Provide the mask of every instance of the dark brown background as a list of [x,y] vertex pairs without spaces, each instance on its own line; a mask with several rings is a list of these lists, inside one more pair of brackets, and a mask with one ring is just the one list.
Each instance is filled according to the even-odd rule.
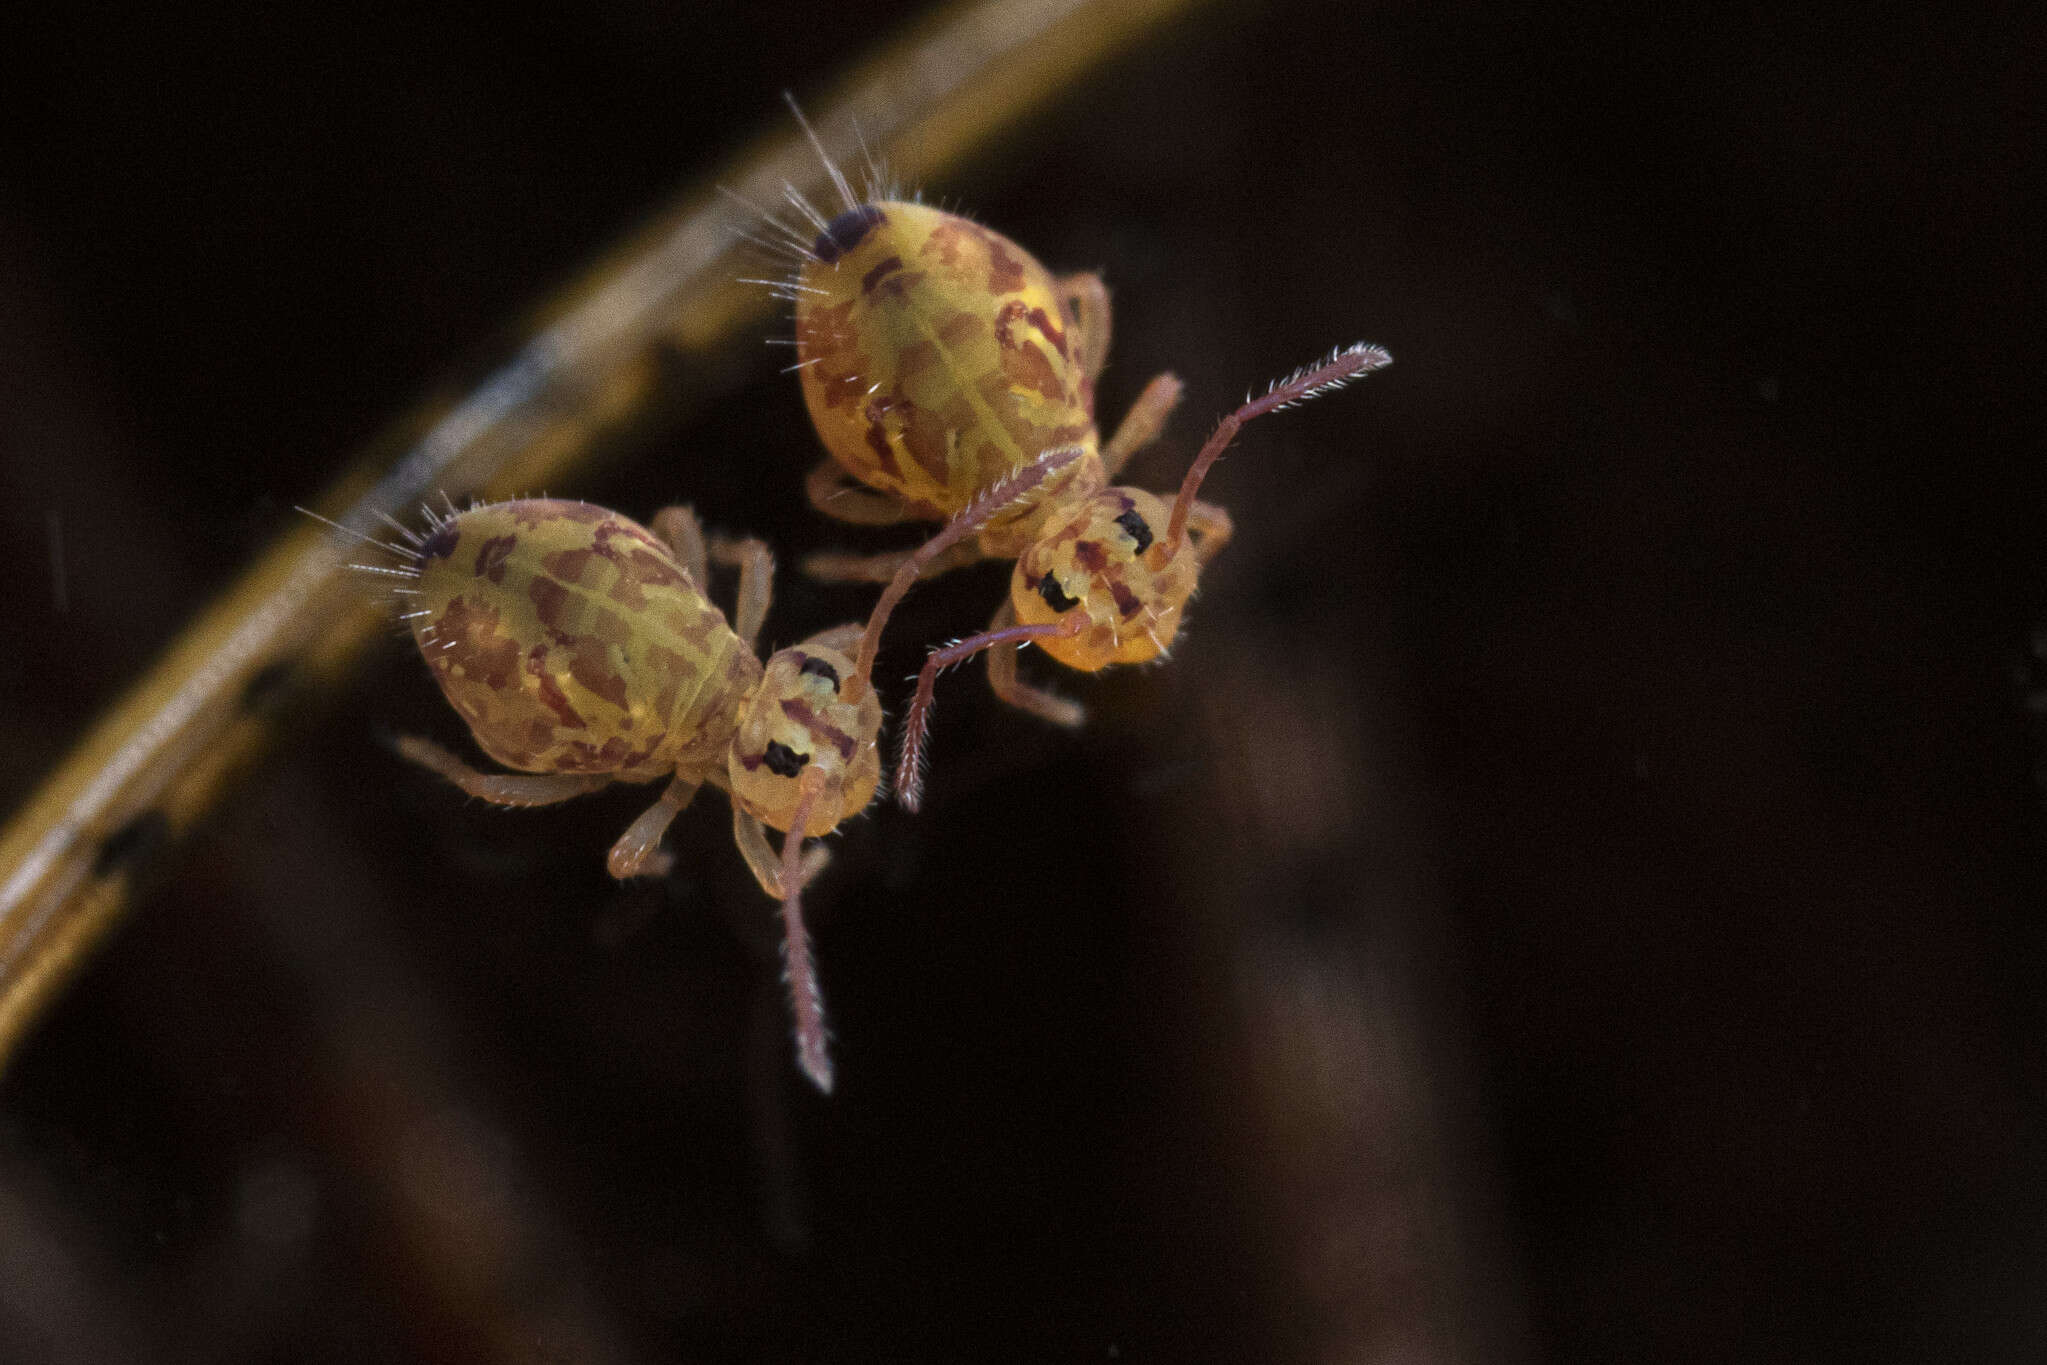
[[[510,815],[471,804],[390,756],[380,734],[460,730],[395,636],[343,697],[287,695],[289,747],[196,839],[154,869],[151,894],[0,1084],[0,1360],[700,1359],[704,1360],[2029,1359],[2047,1348],[2040,756],[2047,596],[2039,458],[2040,21],[2030,8],[1566,7],[1300,4],[1218,13],[1127,58],[933,191],[1065,267],[1103,267],[1119,301],[1106,415],[1166,366],[1189,381],[1189,407],[1133,477],[1162,488],[1240,391],[1340,341],[1383,342],[1399,363],[1353,391],[1254,427],[1209,486],[1239,520],[1171,667],[1060,681],[1094,710],[1074,737],[994,707],[975,674],[948,684],[929,815],[882,809],[846,834],[815,902],[844,1088],[821,1103],[785,1064],[767,905],[742,871],[715,796],[681,822],[671,883],[617,888],[600,861],[639,793]],[[607,241],[914,12],[784,3],[741,15],[611,0],[570,21],[501,8],[228,7],[152,20],[83,6],[11,48],[0,165],[0,430],[8,610],[0,614],[0,791],[16,801],[196,607],[426,383],[487,364],[508,319]],[[643,515],[681,499],[785,549],[883,541],[821,524],[798,498],[815,443],[767,347],[699,415],[636,433],[576,493]],[[986,617],[1002,575],[984,568],[913,597],[884,672]],[[788,575],[768,629],[782,643],[866,606]]]

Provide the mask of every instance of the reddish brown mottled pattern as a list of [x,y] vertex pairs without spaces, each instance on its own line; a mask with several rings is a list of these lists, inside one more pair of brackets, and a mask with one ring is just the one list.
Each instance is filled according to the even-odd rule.
[[584,571],[595,552],[588,547],[553,552],[541,557],[541,565],[546,575],[565,584],[581,584],[584,580]]
[[859,350],[859,333],[853,315],[860,301],[850,298],[836,305],[813,307],[800,311],[797,323],[797,335],[800,354],[830,356],[834,362],[830,377],[821,384],[825,406],[836,409],[856,405],[864,395],[866,386],[858,377],[864,366]]
[[664,629],[673,636],[699,646],[706,645],[721,625],[722,619],[714,613],[685,610],[671,604],[659,617]]
[[901,467],[889,438],[889,428],[885,420],[892,406],[889,400],[878,400],[869,404],[866,411],[867,423],[864,434],[867,445],[874,452],[878,466],[885,476],[892,480],[899,480],[902,475]]
[[[420,641],[440,683],[488,753],[509,766],[530,771],[613,772],[632,777],[655,775],[688,761],[705,771],[717,771],[739,700],[758,677],[760,665],[740,647],[719,613],[694,589],[658,539],[625,518],[580,503],[528,501],[472,509],[457,517],[458,543],[474,539],[480,554],[455,553],[422,566]],[[489,572],[456,574],[446,566],[480,561]]]
[[783,713],[801,725],[815,738],[836,748],[843,759],[850,759],[856,747],[854,739],[842,730],[828,723],[807,703],[797,698],[785,698],[779,703]]
[[1049,399],[1058,400],[1064,396],[1065,388],[1061,375],[1044,351],[1035,346],[1029,346],[1003,350],[1003,366],[1005,377],[1013,384],[1033,390]]
[[587,723],[574,708],[566,696],[545,669],[545,648],[537,646],[528,657],[528,670],[534,680],[536,694],[553,715],[557,725],[580,730],[589,728]]
[[[986,486],[1056,445],[1079,444],[1090,454],[1054,482],[1083,493],[1102,484],[1089,386],[1050,274],[1021,248],[977,224],[921,206],[889,204],[884,218],[832,265],[807,264],[801,281],[808,290],[797,309],[797,341],[806,402],[830,452],[849,473],[922,515],[949,516]],[[1048,489],[997,519],[982,542],[988,547],[1032,520]]]
[[1044,309],[1033,307],[1026,314],[1027,320],[1051,342],[1062,360],[1069,359],[1066,331],[1054,324]]
[[572,640],[576,632],[573,616],[575,604],[568,591],[561,582],[549,577],[534,577],[527,583],[527,593],[541,624],[549,629],[562,643]]
[[502,583],[505,564],[517,542],[517,536],[498,536],[484,540],[478,547],[474,571],[475,576],[485,578],[494,583]]
[[884,277],[903,269],[903,263],[899,255],[890,255],[864,274],[861,281],[861,289],[863,293],[871,292]]
[[960,265],[963,247],[970,235],[971,224],[962,219],[948,217],[932,228],[921,250],[922,254],[935,257],[938,264],[949,270],[957,270]]
[[1000,295],[1010,293],[1022,288],[1024,281],[1024,267],[1022,261],[1006,249],[1002,240],[991,234],[983,233],[983,239],[989,250],[990,265],[987,286],[992,294]]
[[[624,711],[628,705],[627,680],[614,671],[604,643],[595,638],[585,637],[572,654],[569,663],[569,674],[586,689]],[[620,718],[621,729],[633,729],[632,716],[626,715]]]
[[500,613],[461,597],[452,602],[434,625],[435,651],[428,657],[436,670],[444,675],[459,673],[486,688],[501,689],[508,685],[519,665],[520,649],[518,641],[499,632]]
[[974,314],[961,312],[946,318],[936,329],[939,340],[949,347],[958,348],[966,346],[985,333],[992,334],[994,325],[990,320]]
[[902,442],[919,466],[929,474],[934,482],[944,482],[949,474],[950,425],[941,415],[907,404],[908,410],[904,413],[900,428]]

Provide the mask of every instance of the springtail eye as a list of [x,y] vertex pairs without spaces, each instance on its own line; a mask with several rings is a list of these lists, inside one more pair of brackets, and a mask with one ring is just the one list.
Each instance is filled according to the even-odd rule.
[[840,677],[835,668],[828,662],[820,658],[806,657],[799,669],[799,674],[822,677],[829,683],[835,693],[839,690]]
[[779,741],[769,741],[762,760],[774,774],[784,777],[794,777],[810,762],[810,754],[798,753]]
[[875,224],[885,221],[885,216],[880,209],[872,205],[865,205],[847,211],[834,218],[817,238],[811,251],[822,264],[834,265],[842,255],[858,246]]
[[1115,523],[1136,541],[1136,554],[1141,555],[1150,547],[1154,539],[1152,531],[1141,515],[1133,508],[1124,512],[1115,519]]
[[1054,574],[1047,572],[1036,585],[1036,589],[1041,597],[1054,611],[1063,613],[1079,605],[1079,600],[1067,596]]

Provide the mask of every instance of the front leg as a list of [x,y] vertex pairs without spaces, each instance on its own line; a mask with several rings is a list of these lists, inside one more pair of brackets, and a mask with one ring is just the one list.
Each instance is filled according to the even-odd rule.
[[487,774],[469,767],[441,746],[417,736],[400,736],[395,745],[402,757],[434,772],[472,796],[500,806],[520,808],[550,805],[594,792],[610,784],[613,778],[602,774]]
[[[767,895],[779,902],[785,899],[782,891],[781,854],[771,846],[763,822],[734,802],[734,839],[750,870]],[[801,881],[806,887],[830,861],[830,851],[821,844],[813,843],[803,854]]]
[[[1012,639],[991,646],[987,653],[989,682],[997,697],[1004,702],[1054,724],[1070,728],[1079,726],[1085,720],[1085,710],[1080,704],[1049,691],[1021,682],[1018,673],[1020,642]],[[1017,623],[1013,603],[1007,596],[989,623],[988,632],[996,635]]]
[[660,849],[661,841],[675,817],[690,804],[699,784],[677,775],[658,800],[637,818],[610,850],[607,863],[611,875],[621,880],[639,876],[664,876],[673,866],[673,855]]

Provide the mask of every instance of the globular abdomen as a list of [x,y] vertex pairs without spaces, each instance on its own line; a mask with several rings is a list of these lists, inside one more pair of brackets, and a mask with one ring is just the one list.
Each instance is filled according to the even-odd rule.
[[884,201],[843,214],[820,236],[801,272],[795,331],[804,396],[817,430],[835,460],[862,483],[898,497],[916,514],[940,520],[961,509],[979,490],[1057,445],[1083,444],[1090,456],[1031,499],[1035,503],[1071,481],[1100,482],[1091,388],[1074,327],[1045,268],[1015,243],[964,218],[921,205]]
[[440,523],[421,545],[413,634],[444,693],[469,724],[480,747],[502,764],[525,771],[613,774],[627,780],[646,780],[679,769],[721,767],[740,697],[759,677],[760,667],[656,536],[629,519],[585,503],[557,500],[517,500],[471,508]]

